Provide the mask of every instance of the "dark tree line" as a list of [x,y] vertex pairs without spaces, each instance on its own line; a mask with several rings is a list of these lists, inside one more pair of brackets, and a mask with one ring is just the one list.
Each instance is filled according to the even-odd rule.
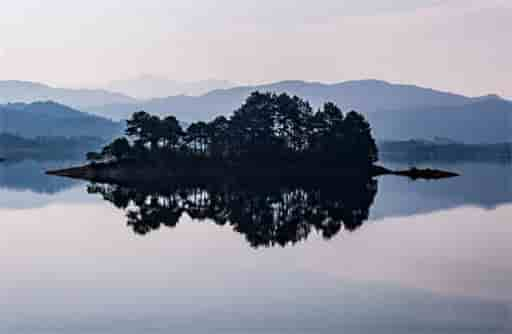
[[377,192],[377,180],[369,178],[352,178],[335,181],[327,179],[319,183],[312,183],[307,180],[285,181],[280,183],[269,180],[265,182],[236,183],[216,182],[202,184],[193,180],[174,183],[165,189],[126,187],[115,185],[107,185],[91,184],[88,188],[89,193],[101,194],[103,198],[126,212],[127,224],[136,234],[145,235],[164,226],[171,228],[180,223],[182,215],[186,213],[194,220],[212,222],[216,224],[230,226],[234,231],[243,235],[248,243],[254,248],[292,245],[298,242],[306,240],[312,232],[316,232],[326,239],[330,239],[343,230],[352,231],[360,227],[369,216],[369,211]]
[[171,116],[162,119],[142,111],[134,113],[127,123],[126,134],[129,138],[120,138],[105,147],[100,154],[91,153],[87,156],[91,160],[97,160],[107,157],[112,157],[118,160],[129,158],[140,160],[154,158],[163,159],[189,156],[216,159],[227,161],[269,161],[273,163],[280,161],[319,161],[340,162],[359,166],[372,164],[378,160],[378,150],[371,133],[370,125],[360,113],[353,111],[344,114],[334,103],[327,103],[315,113],[309,103],[295,96],[280,94],[253,92],[242,105],[229,119],[221,115],[210,122],[196,122],[189,125],[185,131],[175,117]]

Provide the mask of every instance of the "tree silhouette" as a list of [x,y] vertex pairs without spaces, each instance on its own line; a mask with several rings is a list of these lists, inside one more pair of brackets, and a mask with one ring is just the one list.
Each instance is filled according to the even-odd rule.
[[168,116],[162,120],[160,125],[161,131],[161,136],[163,140],[163,146],[167,148],[172,151],[177,149],[182,140],[185,133],[179,123],[177,119],[173,116]]
[[210,152],[213,157],[224,157],[229,155],[228,149],[230,142],[230,122],[225,116],[220,116],[215,118],[212,122],[208,123],[208,135],[210,139]]
[[[286,94],[278,94],[254,92],[247,99],[229,118],[221,116],[210,122],[194,122],[184,131],[177,120],[172,116],[162,119],[142,111],[134,113],[127,122],[126,135],[132,139],[129,149],[132,154],[125,154],[140,162],[147,159],[162,162],[172,160],[174,164],[191,158],[205,158],[230,162],[278,166],[291,163],[304,165],[323,163],[334,166],[356,166],[360,168],[368,167],[378,160],[377,147],[371,133],[371,128],[364,116],[354,111],[349,112],[346,116],[334,103],[327,103],[315,113],[309,103],[296,96],[292,97]],[[103,152],[110,153],[111,146]]]
[[[117,138],[110,144],[104,147],[102,151],[102,156],[109,156],[119,160],[126,156],[126,155],[130,153],[131,148],[130,144],[126,138]],[[92,154],[89,153],[90,158]]]

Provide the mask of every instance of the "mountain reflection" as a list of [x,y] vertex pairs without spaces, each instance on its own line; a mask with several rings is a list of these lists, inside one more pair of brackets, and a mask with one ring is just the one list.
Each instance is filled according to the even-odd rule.
[[312,232],[317,232],[326,239],[330,239],[342,230],[354,231],[368,219],[369,211],[377,192],[377,179],[342,178],[338,180],[315,180],[315,182],[301,180],[256,180],[241,182],[210,182],[184,181],[165,187],[160,185],[157,189],[149,187],[128,187],[116,185],[92,184],[88,185],[88,193],[101,194],[103,198],[126,212],[127,224],[137,234],[144,235],[159,229],[162,225],[170,228],[175,227],[186,212],[193,220],[214,222],[215,224],[232,226],[233,230],[243,235],[249,244],[255,248],[293,245],[308,238]]
[[74,161],[45,161],[23,160],[20,161],[7,161],[0,163],[0,189],[3,188],[13,191],[28,191],[40,194],[56,194],[76,186],[79,182],[75,180],[60,178],[51,178],[44,174],[44,171],[54,169],[66,167],[78,164]]

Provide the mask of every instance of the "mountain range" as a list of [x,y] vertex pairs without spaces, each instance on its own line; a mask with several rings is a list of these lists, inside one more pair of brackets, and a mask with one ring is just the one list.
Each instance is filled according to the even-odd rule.
[[48,137],[97,137],[105,139],[110,139],[114,136],[118,135],[123,132],[124,125],[95,115],[88,114],[54,102],[35,102],[30,104],[22,103],[15,103],[0,105],[0,133],[7,133],[19,135],[25,138]]
[[8,81],[0,81],[0,104],[22,102],[29,103],[39,101],[51,101],[66,105],[78,109],[82,109],[109,104],[128,103],[136,103],[137,99],[121,94],[99,89],[79,89],[57,88],[49,86],[44,84],[32,82],[10,80]]
[[[426,138],[443,137],[467,143],[482,143],[512,141],[512,102],[493,95],[478,97],[471,97],[410,85],[395,84],[377,80],[360,80],[332,84],[298,81],[287,81],[255,86],[243,86],[214,90],[200,96],[180,95],[143,100],[104,90],[73,90],[54,88],[38,84],[17,82],[0,82],[0,101],[37,100],[41,89],[46,92],[45,98],[73,106],[80,110],[118,121],[129,117],[133,112],[141,110],[160,115],[174,115],[180,120],[187,123],[199,120],[210,120],[219,115],[229,115],[242,104],[246,97],[253,91],[269,91],[279,93],[284,92],[302,97],[310,102],[316,108],[326,101],[336,102],[344,111],[353,110],[360,111],[368,117],[376,135],[380,139],[405,140],[413,138]],[[12,89],[13,85],[19,89]]]
[[243,86],[219,90],[215,90],[200,96],[187,96],[183,95],[152,99],[138,103],[112,104],[104,106],[89,108],[91,112],[119,119],[125,118],[136,110],[140,110],[163,115],[172,113],[182,120],[187,122],[214,118],[215,116],[228,114],[240,106],[247,96],[254,91],[267,91],[279,93],[284,92],[302,97],[307,100],[315,107],[319,107],[323,102],[330,101],[335,103],[345,110],[352,109],[365,112],[370,112],[388,110],[399,110],[423,107],[454,106],[470,103],[472,99],[465,96],[407,85],[398,85],[376,80],[363,80],[361,81],[351,81],[335,84],[328,84],[298,81],[286,81],[256,86]]
[[197,96],[202,95],[214,90],[231,88],[237,85],[233,83],[225,80],[216,80],[212,79],[192,82],[183,82],[172,80],[166,78],[148,75],[144,75],[133,79],[116,81],[106,84],[105,89],[113,92],[117,92],[126,95],[139,99],[147,99],[181,95]]
[[485,99],[477,99],[473,102],[466,104],[453,106],[425,107],[402,110],[393,110],[371,113],[366,113],[376,135],[379,138],[400,140],[418,138],[431,138],[440,137],[471,144],[512,142],[512,103],[496,97]]

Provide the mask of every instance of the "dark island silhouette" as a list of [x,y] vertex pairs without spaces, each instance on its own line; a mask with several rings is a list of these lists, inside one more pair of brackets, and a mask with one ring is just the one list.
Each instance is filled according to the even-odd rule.
[[116,184],[152,184],[175,178],[191,177],[208,177],[214,179],[226,174],[262,179],[274,176],[316,177],[320,175],[328,175],[333,178],[345,176],[371,177],[384,174],[393,174],[409,176],[413,178],[439,178],[457,176],[453,173],[428,169],[422,170],[414,168],[410,170],[397,172],[375,165],[378,160],[378,150],[370,125],[362,114],[352,111],[345,114],[333,103],[327,103],[315,113],[308,102],[296,96],[280,94],[253,92],[242,106],[230,117],[219,116],[210,122],[197,122],[190,124],[185,131],[178,120],[173,116],[161,118],[142,111],[134,113],[127,122],[126,137],[118,138],[98,152],[88,152],[87,157],[91,164],[81,167],[47,172],[50,174]]

